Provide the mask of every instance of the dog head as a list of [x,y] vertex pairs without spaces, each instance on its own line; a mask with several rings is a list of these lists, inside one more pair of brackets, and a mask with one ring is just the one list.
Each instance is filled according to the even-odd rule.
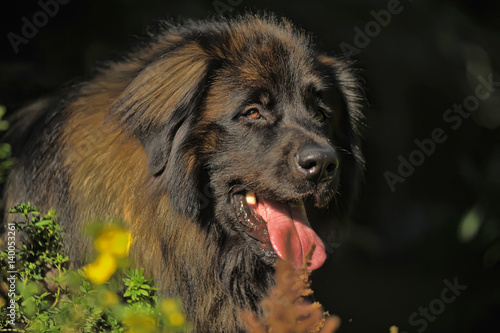
[[311,226],[337,219],[347,212],[363,163],[359,147],[357,126],[360,116],[360,96],[356,79],[346,64],[316,51],[309,37],[286,22],[279,22],[274,18],[249,16],[238,20],[188,25],[182,28],[171,28],[158,38],[157,43],[169,41],[169,47],[158,53],[135,78],[113,105],[112,112],[142,143],[147,153],[150,171],[158,191],[166,191],[177,211],[204,225],[228,244],[250,250],[267,264],[272,264],[277,255],[298,266],[311,246],[315,246],[310,269],[321,266],[326,257],[324,244]]

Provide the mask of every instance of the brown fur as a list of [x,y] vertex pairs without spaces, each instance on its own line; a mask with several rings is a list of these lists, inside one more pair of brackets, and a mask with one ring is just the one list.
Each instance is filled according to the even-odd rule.
[[[72,87],[61,94],[22,111],[32,121],[22,120],[14,125],[10,133],[19,161],[6,190],[6,207],[29,200],[43,210],[53,207],[58,211],[66,235],[65,244],[67,252],[77,265],[85,264],[92,249],[90,241],[81,234],[85,223],[92,219],[108,220],[119,218],[128,222],[135,238],[131,253],[133,262],[145,268],[166,295],[180,295],[195,332],[235,332],[243,329],[239,316],[241,310],[247,308],[259,314],[259,302],[273,283],[273,268],[269,258],[262,260],[259,252],[241,232],[227,203],[227,197],[234,183],[247,185],[278,201],[297,196],[293,189],[311,186],[288,171],[284,156],[303,142],[332,142],[342,155],[339,196],[332,199],[327,188],[306,190],[324,200],[318,208],[309,203],[310,219],[333,221],[342,219],[347,211],[362,164],[357,138],[356,122],[360,118],[358,85],[348,66],[338,60],[316,52],[307,36],[273,17],[248,16],[229,21],[192,22],[180,27],[168,26],[122,60],[103,67],[90,79]],[[271,86],[277,91],[261,98],[266,103],[273,101],[287,110],[297,109],[287,130],[274,139],[266,139],[249,128],[249,136],[234,136],[246,128],[230,119],[228,113],[237,110],[246,97],[243,90]],[[303,124],[296,119],[313,119],[298,106],[297,99],[309,93],[300,82],[331,92],[335,111],[333,123],[321,130]],[[259,149],[252,146],[264,140],[273,148],[262,148],[262,159],[255,154]]]

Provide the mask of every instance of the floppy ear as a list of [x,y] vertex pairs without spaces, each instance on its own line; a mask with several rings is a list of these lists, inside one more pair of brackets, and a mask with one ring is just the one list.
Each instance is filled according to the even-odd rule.
[[337,125],[342,127],[342,134],[348,137],[352,140],[357,140],[359,135],[359,130],[360,124],[363,119],[362,109],[362,105],[364,101],[363,92],[360,86],[360,81],[349,64],[339,59],[323,55],[317,57],[320,64],[320,70],[324,75],[330,88],[329,98],[334,99],[333,103],[344,109],[343,112],[337,112]]
[[125,129],[136,136],[144,147],[148,160],[148,167],[158,186],[173,192],[170,196],[171,200],[179,202],[179,210],[192,213],[196,211],[197,204],[195,176],[186,174],[194,171],[191,164],[187,167],[186,163],[191,162],[186,146],[186,141],[189,133],[188,129],[192,126],[197,115],[207,81],[209,58],[201,48],[193,43],[188,43],[166,53],[142,70],[126,88],[112,106],[111,113]]
[[319,63],[319,69],[330,87],[330,91],[327,95],[334,107],[335,118],[335,122],[332,134],[332,138],[333,142],[339,151],[341,158],[341,171],[340,190],[342,193],[342,204],[340,209],[345,210],[344,213],[348,214],[351,203],[356,194],[359,181],[362,177],[364,166],[364,159],[360,147],[360,128],[363,117],[362,113],[364,101],[364,96],[358,78],[354,73],[350,65],[342,60],[320,54],[317,58]]

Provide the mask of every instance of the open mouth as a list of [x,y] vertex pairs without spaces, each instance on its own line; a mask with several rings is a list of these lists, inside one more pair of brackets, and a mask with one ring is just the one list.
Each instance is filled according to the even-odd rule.
[[306,254],[314,244],[315,248],[308,269],[313,270],[319,268],[324,262],[326,258],[325,247],[318,235],[314,232],[309,223],[303,201],[302,199],[285,202],[267,199],[261,197],[250,191],[240,191],[232,194],[232,203],[237,217],[247,234],[256,241],[264,250],[273,251],[281,258],[290,262],[296,267],[300,267]]

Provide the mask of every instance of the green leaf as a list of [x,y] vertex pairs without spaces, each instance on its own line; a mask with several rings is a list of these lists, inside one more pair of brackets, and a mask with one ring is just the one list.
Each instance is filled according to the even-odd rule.
[[459,224],[458,231],[458,239],[463,242],[468,242],[473,240],[476,236],[482,223],[481,213],[479,207],[474,207],[465,214]]
[[53,223],[53,221],[51,220],[42,220],[33,224],[38,227],[49,225]]

